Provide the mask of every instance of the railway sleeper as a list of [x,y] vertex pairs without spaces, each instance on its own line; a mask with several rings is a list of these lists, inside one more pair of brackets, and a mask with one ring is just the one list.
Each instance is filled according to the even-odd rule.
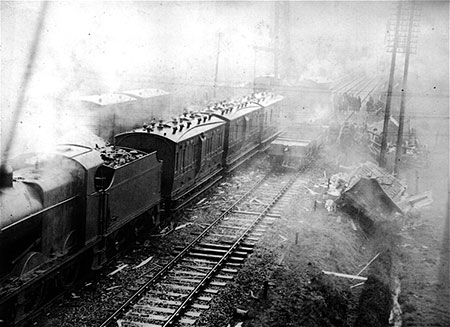
[[201,277],[206,276],[207,272],[203,272],[188,270],[179,270],[175,272],[174,272],[169,275],[172,278],[177,278],[191,276],[199,276]]
[[[204,273],[193,271],[178,271],[177,274],[171,275],[172,278],[183,277],[188,276],[193,276],[202,277],[206,276],[206,272]],[[213,277],[219,279],[231,280],[235,277],[232,277],[234,276],[221,274]],[[189,280],[189,277],[184,279]]]
[[167,321],[169,316],[153,314],[142,313],[138,311],[130,311],[126,313],[125,316],[126,317],[133,319],[140,319],[141,322],[144,322],[149,320],[154,321]]
[[203,269],[209,271],[215,263],[214,261],[207,260],[198,258],[190,257],[186,257],[182,259],[182,262],[183,264],[188,263],[195,263],[193,264],[200,265],[200,264],[203,266],[196,266],[197,269]]
[[178,321],[183,324],[193,325],[196,321],[197,320],[186,318],[182,318]]
[[[245,241],[241,242],[239,247],[246,248],[251,248],[253,249],[256,244],[251,242],[250,242]],[[224,241],[221,243],[225,243],[224,244],[219,246],[222,246],[227,247],[228,250],[234,243],[235,242],[228,242]],[[204,244],[209,245],[207,246],[211,245],[211,247],[213,247],[217,244],[211,243],[206,242],[204,243],[199,243],[199,245]]]
[[228,267],[241,267],[242,265],[242,263],[234,262],[227,262],[225,266]]
[[[189,253],[190,254],[196,253],[211,254],[211,255],[218,254],[223,254],[227,252],[229,250],[227,249],[215,249],[200,247],[196,247],[192,249],[191,249]],[[182,248],[176,248],[174,252],[175,255],[181,252]]]
[[176,309],[171,308],[167,307],[163,307],[153,306],[147,305],[138,304],[134,305],[132,310],[138,311],[141,312],[147,312],[151,314],[151,313],[155,312],[166,313],[170,314],[174,313]]
[[[221,228],[232,229],[239,230],[243,230],[247,228],[248,228],[248,224],[246,225],[237,226],[231,225],[220,225],[217,227]],[[250,223],[250,221],[247,222]]]
[[190,252],[189,255],[189,257],[194,258],[199,258],[204,259],[202,258],[208,259],[215,262],[219,261],[222,257],[222,255],[207,254],[203,253]]
[[[144,296],[140,301],[146,303],[143,305],[159,305],[176,306],[180,306],[182,303],[182,301],[172,300],[168,300],[154,297]],[[138,306],[138,304],[135,305]]]
[[129,319],[121,319],[117,320],[118,325],[124,327],[161,327],[161,325],[159,324],[152,324],[145,322],[140,322],[133,320],[129,320],[132,318],[127,318]]
[[254,237],[257,236],[255,237],[259,237],[263,236],[263,233],[254,231],[250,232],[249,234]]
[[[145,296],[142,298],[146,301],[153,303],[163,303],[169,305],[181,305],[181,301],[174,300],[172,299],[168,300],[168,299],[159,298],[158,295],[163,296],[168,296],[177,297],[181,299],[187,296],[186,294],[177,293],[171,292],[152,292],[152,293]],[[196,298],[196,301],[209,302],[212,300],[212,297],[206,296],[201,296]]]
[[258,227],[254,229],[253,232],[261,233],[265,233],[267,230],[267,228],[263,227]]
[[[202,248],[200,249],[199,249],[196,248],[191,251],[195,253],[210,254],[224,254],[228,251],[223,250],[207,249]],[[233,251],[234,256],[235,255],[242,256],[246,256],[253,250],[247,251],[242,251],[239,249],[236,250],[238,251]]]
[[205,242],[202,242],[198,243],[198,246],[201,246],[207,248],[214,248],[227,250],[231,247],[229,245],[223,244],[209,243]]
[[[222,234],[220,234],[213,233],[208,235],[210,237],[216,238],[220,240],[220,242],[225,242],[234,243],[236,236],[232,235]],[[228,239],[229,239],[229,241],[225,240]]]
[[154,298],[154,296],[162,296],[166,297],[168,296],[172,298],[176,298],[181,299],[187,296],[187,294],[180,293],[174,292],[167,292],[153,290],[145,297]]
[[201,314],[201,312],[195,311],[186,311],[188,312],[184,313],[185,316],[198,318]]

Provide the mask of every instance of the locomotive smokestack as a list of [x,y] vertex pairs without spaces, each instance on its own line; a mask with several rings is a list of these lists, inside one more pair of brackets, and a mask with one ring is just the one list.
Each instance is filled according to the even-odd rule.
[[0,165],[0,188],[3,188],[12,187],[13,181],[13,171],[11,167],[5,163]]

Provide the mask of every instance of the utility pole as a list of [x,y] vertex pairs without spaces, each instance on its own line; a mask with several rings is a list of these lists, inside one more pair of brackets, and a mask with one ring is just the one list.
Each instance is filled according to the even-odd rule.
[[394,37],[393,44],[389,81],[387,93],[387,97],[385,111],[384,121],[383,128],[381,145],[379,163],[379,167],[385,167],[386,163],[387,141],[388,128],[390,117],[390,110],[392,98],[392,92],[394,80],[395,67],[397,50],[400,21],[402,5],[402,2],[398,2],[397,17]]
[[[407,86],[408,75],[409,65],[410,53],[415,51],[415,49],[411,47],[412,40],[413,38],[417,39],[417,31],[412,30],[415,24],[418,28],[418,22],[415,15],[417,6],[415,2],[411,2],[409,10],[409,20],[406,44],[406,47],[404,48],[405,56],[404,70],[403,75],[402,90],[400,106],[399,123],[397,139],[395,160],[394,167],[394,174],[397,175],[403,152],[402,144],[403,142],[404,115],[405,111],[405,101]],[[400,51],[403,48],[399,48]],[[415,35],[413,34],[415,31]]]
[[216,92],[218,85],[217,86],[218,78],[219,62],[220,54],[220,50],[222,33],[219,32],[218,34],[218,38],[217,53],[216,58],[215,73],[213,91],[213,97],[216,98]]
[[275,1],[274,4],[274,28],[272,38],[274,42],[274,76],[276,79],[279,78],[279,69],[280,55],[279,51],[280,45],[280,7],[281,3],[279,1]]
[[291,68],[286,66],[289,59],[292,59],[290,41],[290,25],[289,27],[290,6],[289,1],[274,1],[273,8],[274,12],[273,19],[273,31],[270,33],[271,41],[269,45],[254,45],[253,47],[255,51],[255,56],[257,56],[257,51],[272,53],[273,55],[273,74],[276,79],[285,77],[289,74],[292,74]]

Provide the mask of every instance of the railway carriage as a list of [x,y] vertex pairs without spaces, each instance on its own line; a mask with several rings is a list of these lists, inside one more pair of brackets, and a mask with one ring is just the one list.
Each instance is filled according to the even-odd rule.
[[116,134],[127,131],[139,126],[141,122],[149,119],[161,113],[165,113],[170,116],[170,94],[164,91],[157,89],[141,89],[113,93],[85,96],[73,100],[69,107],[72,111],[74,106],[78,106],[77,110],[80,110],[86,118],[86,123],[90,129],[97,135],[106,140],[112,142]]
[[162,195],[166,201],[166,204],[172,207],[194,191],[203,189],[220,178],[222,170],[222,158],[224,149],[225,129],[225,124],[221,119],[205,114],[185,114],[181,118],[166,122],[153,123],[140,129],[118,134],[115,139],[115,145],[133,148],[146,152],[157,151],[158,159],[163,161],[162,176]]
[[225,121],[226,122],[225,143],[225,151],[223,161],[223,166],[229,171],[234,169],[260,151],[261,147],[273,140],[279,132],[279,103],[283,98],[280,96],[275,96],[264,93],[259,93],[240,99],[239,101],[227,103],[223,102],[217,104],[213,107],[208,108],[207,112]]
[[263,93],[256,98],[259,99],[259,104],[263,105],[263,115],[261,133],[261,144],[263,149],[267,148],[267,147],[280,133],[281,111],[282,101],[284,98],[283,96]]

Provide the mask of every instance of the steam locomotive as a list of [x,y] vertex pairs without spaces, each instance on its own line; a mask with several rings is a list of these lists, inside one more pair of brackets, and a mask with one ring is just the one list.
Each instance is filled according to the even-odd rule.
[[224,172],[233,170],[253,155],[265,149],[278,134],[279,110],[283,97],[265,93],[257,93],[232,102],[223,101],[210,106],[201,112],[188,112],[170,121],[153,121],[138,129],[116,135],[114,146],[95,148],[74,144],[59,145],[52,153],[32,153],[19,156],[0,168],[0,323],[13,324],[25,319],[45,301],[48,289],[68,289],[76,282],[81,266],[87,262],[90,269],[98,269],[105,264],[110,253],[124,242],[129,235],[148,225],[159,225],[170,210],[175,210],[217,181]]

